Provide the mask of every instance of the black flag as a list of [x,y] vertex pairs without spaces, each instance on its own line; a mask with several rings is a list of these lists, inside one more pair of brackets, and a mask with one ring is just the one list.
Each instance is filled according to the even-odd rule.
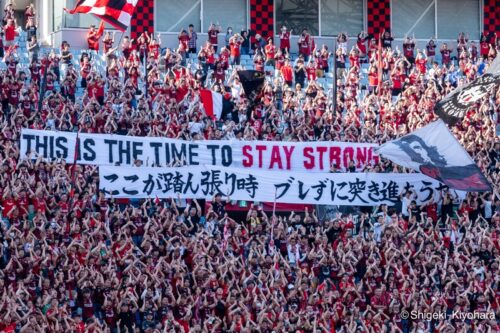
[[243,87],[245,94],[249,100],[253,100],[260,92],[264,83],[265,78],[265,74],[262,72],[254,70],[245,70],[241,71],[238,71],[238,75],[241,83]]
[[455,90],[449,94],[439,102],[436,105],[434,110],[436,114],[448,124],[452,126],[457,122],[463,119],[468,109],[478,102],[490,92],[496,85],[500,84],[500,57],[497,57],[491,65],[487,72],[482,76],[467,84]]

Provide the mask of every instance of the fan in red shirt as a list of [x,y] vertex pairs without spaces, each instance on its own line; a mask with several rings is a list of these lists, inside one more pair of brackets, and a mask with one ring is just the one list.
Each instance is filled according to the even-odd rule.
[[81,80],[81,86],[82,88],[86,88],[87,86],[87,78],[90,73],[91,69],[91,65],[89,61],[89,59],[87,56],[83,58],[83,61],[80,66],[80,74],[82,79]]
[[293,29],[290,29],[290,31],[287,31],[287,27],[283,25],[281,29],[281,33],[278,35],[280,39],[280,48],[283,53],[284,53],[290,50],[290,39]]
[[363,58],[366,56],[367,52],[367,48],[366,43],[368,39],[368,36],[365,31],[363,31],[359,33],[357,37],[356,46],[359,51],[359,55],[362,59]]
[[104,23],[102,20],[101,22],[98,29],[96,31],[95,25],[91,25],[88,33],[87,34],[87,39],[88,47],[90,50],[99,51],[99,41],[102,36],[104,32]]
[[280,71],[283,78],[283,79],[288,86],[291,87],[293,83],[293,69],[290,63],[290,59],[286,59],[284,64]]
[[315,81],[316,79],[317,74],[316,72],[317,66],[317,62],[314,60],[310,61],[309,61],[306,67],[306,69],[307,77],[308,81]]
[[415,60],[414,52],[415,46],[415,41],[413,38],[407,37],[406,38],[403,44],[403,54],[406,58],[411,64],[414,64]]
[[225,71],[229,66],[230,54],[231,56],[230,49],[229,51],[226,47],[222,47],[219,56],[219,60],[218,62],[222,63],[222,66]]
[[378,79],[379,77],[377,68],[374,66],[370,66],[368,73],[368,79],[369,87],[368,87],[370,92],[376,91],[375,90],[378,85]]
[[483,59],[487,59],[488,57],[489,49],[489,45],[488,38],[484,33],[481,35],[480,44],[480,54]]
[[216,53],[218,49],[218,34],[220,33],[221,29],[221,27],[212,23],[211,23],[208,30],[208,40],[213,47],[215,52]]
[[354,48],[350,51],[349,56],[349,62],[351,67],[355,67],[359,69],[360,65],[360,53],[359,49]]
[[395,96],[399,95],[400,94],[402,90],[402,86],[401,71],[399,68],[395,68],[391,73],[392,89],[392,95]]
[[273,42],[273,38],[271,36],[269,39],[268,37],[268,42],[264,49],[266,56],[266,65],[269,66],[275,66],[275,60],[276,48]]
[[13,216],[14,215],[14,211],[17,210],[17,204],[16,200],[12,197],[10,190],[5,192],[2,202],[3,211],[2,212],[5,216],[9,218]]
[[224,84],[225,79],[225,75],[224,64],[220,61],[219,60],[216,64],[216,67],[213,74],[215,81],[220,83],[223,84]]
[[125,36],[121,44],[121,48],[124,58],[127,59],[129,58],[131,54],[133,49],[133,44],[132,46],[133,38],[131,41],[130,38],[127,36]]
[[428,61],[431,65],[434,61],[434,59],[436,52],[436,45],[434,40],[432,39],[430,39],[426,46],[426,53],[428,60]]
[[158,59],[160,55],[161,41],[161,35],[159,32],[157,35],[157,38],[152,37],[149,44],[148,45],[148,51],[151,56],[155,59]]
[[113,47],[113,46],[115,39],[115,33],[114,31],[112,35],[111,32],[107,31],[103,39],[103,50],[105,54],[109,52]]
[[285,63],[285,59],[286,59],[284,55],[281,50],[282,49],[278,49],[274,58],[275,58],[275,62],[276,66],[275,69],[278,71],[280,71],[282,67],[283,67]]
[[446,66],[448,66],[451,62],[451,51],[446,43],[443,43],[440,50],[442,57],[442,64]]
[[241,46],[244,40],[240,34],[237,33],[229,39],[230,52],[231,56],[231,65],[240,65],[241,51]]
[[5,34],[5,47],[8,48],[13,45],[14,45],[15,38],[18,34],[17,29],[18,29],[16,23],[13,19],[9,19],[3,29]]
[[189,36],[186,30],[182,30],[179,34],[178,38],[179,42],[179,47],[178,52],[182,54],[186,54],[189,48],[188,44],[189,42]]
[[307,29],[303,29],[298,41],[299,50],[299,54],[303,56],[305,61],[308,61],[311,54],[311,47],[310,42],[311,38],[309,34]]
[[425,74],[426,72],[426,68],[427,60],[425,55],[423,52],[419,51],[416,58],[415,63],[415,65],[420,74]]

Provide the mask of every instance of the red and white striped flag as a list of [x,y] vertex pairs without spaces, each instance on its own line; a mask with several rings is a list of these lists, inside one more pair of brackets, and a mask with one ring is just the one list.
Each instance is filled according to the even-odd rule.
[[222,94],[206,89],[200,89],[200,98],[205,110],[207,116],[217,120],[221,118],[223,107],[223,98]]
[[138,1],[139,0],[79,0],[73,10],[64,9],[69,13],[72,14],[82,13],[80,14],[92,14],[110,24],[121,31],[125,31],[130,24],[131,19]]

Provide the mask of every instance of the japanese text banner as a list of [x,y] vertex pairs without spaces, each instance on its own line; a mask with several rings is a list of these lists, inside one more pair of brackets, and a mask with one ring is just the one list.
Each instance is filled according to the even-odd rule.
[[113,165],[130,166],[140,159],[143,166],[171,166],[182,160],[182,165],[198,166],[207,165],[222,167],[233,167],[246,169],[273,170],[277,171],[281,170],[305,172],[329,172],[331,166],[336,164],[338,168],[347,168],[351,160],[358,171],[367,165],[375,165],[380,160],[374,150],[379,145],[368,143],[331,142],[285,142],[222,140],[188,141],[158,137],[138,137],[117,135],[82,133],[78,135],[78,146],[76,133],[22,129],[20,143],[20,157],[25,158],[31,151],[31,159],[40,156],[46,159],[61,158],[72,164],[76,155],[78,164],[97,165]]
[[175,168],[127,167],[101,166],[99,170],[100,180],[100,189],[105,192],[107,197],[124,198],[182,198],[209,198],[218,193],[229,195],[231,199],[240,200],[272,202],[289,203],[370,206],[382,204],[394,205],[399,199],[399,194],[405,190],[411,189],[416,193],[418,202],[424,202],[436,196],[445,187],[438,182],[422,174],[343,173],[314,174],[252,170],[246,170],[238,168],[218,168],[207,166]]

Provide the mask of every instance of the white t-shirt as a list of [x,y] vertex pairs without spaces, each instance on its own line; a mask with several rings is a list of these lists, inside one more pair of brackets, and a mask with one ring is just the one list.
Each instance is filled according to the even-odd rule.
[[199,133],[200,135],[204,127],[204,124],[200,122],[189,122],[189,126],[190,134]]
[[239,101],[241,97],[240,97],[242,89],[241,85],[237,84],[239,85],[233,85],[231,88],[231,94],[234,100]]
[[409,206],[412,200],[411,197],[409,198],[405,196],[402,199],[402,215],[405,216],[409,216],[408,209]]
[[484,214],[486,219],[491,218],[493,214],[492,207],[492,201],[484,201]]

